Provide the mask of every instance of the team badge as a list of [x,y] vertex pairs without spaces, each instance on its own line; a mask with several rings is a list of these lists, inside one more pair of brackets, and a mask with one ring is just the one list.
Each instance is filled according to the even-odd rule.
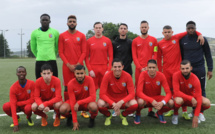
[[52,38],[54,36],[51,34],[49,34],[49,38]]
[[88,91],[88,86],[84,86],[85,91]]
[[27,93],[30,94],[31,92],[30,88],[29,90],[28,88]]
[[126,83],[124,81],[122,84],[123,87],[126,87]]
[[176,44],[176,41],[174,40],[171,41],[173,42],[171,43]]
[[51,88],[51,91],[54,92],[55,92],[55,88]]
[[105,48],[107,44],[106,43],[105,41],[103,44]]
[[80,41],[80,38],[79,37],[75,38],[78,40],[76,41]]
[[188,84],[188,87],[191,88],[192,88],[192,84]]
[[152,46],[154,44],[151,42],[149,42],[149,46]]
[[159,86],[160,86],[160,81],[156,81],[156,85]]

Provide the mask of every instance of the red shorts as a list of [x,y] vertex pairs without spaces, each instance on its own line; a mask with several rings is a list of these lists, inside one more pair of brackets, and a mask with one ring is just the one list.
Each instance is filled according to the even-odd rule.
[[[53,104],[49,104],[48,106],[50,109],[54,109],[54,104],[56,103],[51,103]],[[46,102],[47,100],[46,101],[42,100],[42,103]],[[61,101],[62,101],[62,100],[61,99]],[[60,101],[59,100],[59,102],[60,102]]]
[[[85,103],[87,104],[80,105],[78,111],[88,111],[88,104],[90,103]],[[68,99],[67,101],[63,102],[69,104],[70,106],[70,103]]]
[[[183,99],[184,103],[183,102],[182,106],[188,106],[192,107],[193,106],[191,101],[190,101],[186,99],[181,97],[179,97]],[[175,98],[175,96],[172,97]]]
[[69,68],[68,68],[64,63],[62,67],[63,75],[63,82],[64,80],[63,85],[66,86],[67,86],[68,82],[74,78],[75,78],[74,72],[71,72]]
[[[161,102],[165,97],[166,96],[159,95],[157,96],[156,96],[151,97],[157,101],[157,102]],[[145,108],[146,107],[153,107],[151,103],[150,102],[146,102]]]

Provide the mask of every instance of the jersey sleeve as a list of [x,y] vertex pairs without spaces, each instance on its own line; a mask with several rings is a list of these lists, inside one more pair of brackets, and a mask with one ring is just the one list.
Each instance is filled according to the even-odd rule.
[[134,63],[137,69],[141,70],[142,68],[138,60],[137,55],[137,45],[136,47],[137,43],[136,45],[136,40],[133,40],[132,45],[132,55]]
[[46,107],[51,104],[53,104],[57,102],[61,101],[62,98],[61,93],[61,86],[60,79],[57,78],[55,81],[55,97],[48,101],[46,101],[43,103],[45,107]]
[[157,59],[157,63],[158,69],[161,73],[163,71],[162,60],[162,51],[160,47],[159,48],[159,44],[158,42],[158,46]]
[[74,109],[74,105],[75,105],[77,101],[74,93],[74,88],[72,84],[68,84],[68,92],[70,104],[72,115],[73,123],[79,122],[77,120],[77,113]]
[[36,58],[37,56],[37,43],[35,34],[36,34],[34,30],[31,35],[30,45],[32,53],[33,53]]
[[[174,35],[176,38],[180,40],[182,38],[187,35],[187,32],[184,32]],[[196,32],[196,33],[198,36],[202,34],[201,33],[197,31]]]
[[208,71],[211,71],[212,73],[213,67],[213,61],[211,53],[210,47],[206,38],[204,38],[205,40],[205,42],[203,46],[202,45],[205,57],[207,63]]
[[96,91],[93,79],[90,77],[89,82],[89,97],[86,98],[78,101],[76,102],[80,105],[81,105],[92,102],[95,102],[96,100]]
[[62,33],[59,37],[58,47],[59,51],[59,55],[64,63],[67,64],[68,62],[68,61],[64,54],[64,48],[65,50],[64,45],[64,39]]
[[195,89],[194,96],[195,100],[196,98],[197,104],[197,105],[195,109],[194,116],[199,116],[200,110],[201,110],[202,100],[202,94],[201,85],[199,79],[197,77],[193,77],[196,79],[193,81],[196,81],[192,83],[194,83],[194,91]]
[[131,75],[127,76],[127,85],[128,95],[124,98],[123,99],[124,103],[125,103],[133,99],[135,96],[134,86],[133,81],[131,76],[129,76]]
[[162,79],[162,85],[166,94],[165,98],[164,99],[164,100],[166,103],[171,99],[172,95],[172,93],[171,92],[168,84],[165,76],[162,74],[161,81]]
[[112,64],[113,58],[113,48],[112,43],[109,38],[108,41],[109,39],[108,44],[108,55],[109,59],[108,66],[108,71],[111,71]]
[[88,40],[87,42],[87,47],[85,48],[87,48],[85,62],[89,73],[92,69],[89,61],[90,55],[90,44]]
[[55,36],[55,53],[57,57],[58,49],[58,43],[59,37],[59,33],[56,29]]
[[84,60],[86,56],[86,45],[87,47],[86,43],[87,44],[85,35],[82,35],[81,46],[81,55],[78,61],[78,63],[81,63],[79,64],[83,63]]
[[16,111],[17,103],[17,99],[15,89],[17,89],[13,86],[11,86],[10,91],[10,99],[11,109],[12,117],[14,125],[15,126],[19,125],[18,124],[17,114]]

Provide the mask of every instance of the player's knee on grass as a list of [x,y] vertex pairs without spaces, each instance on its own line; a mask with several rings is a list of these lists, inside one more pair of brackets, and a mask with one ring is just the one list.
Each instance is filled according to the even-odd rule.
[[208,107],[209,107],[211,103],[209,99],[205,97],[202,97],[202,105]]
[[58,102],[56,102],[53,106],[55,107],[53,108],[59,109],[62,104],[62,101]]
[[60,114],[64,114],[68,113],[71,109],[70,105],[68,103],[64,103],[60,106],[59,110]]
[[184,103],[183,99],[180,97],[176,97],[174,100],[176,104],[181,105]]
[[36,111],[38,107],[38,106],[36,102],[34,102],[31,107],[33,111]]
[[138,107],[143,107],[145,105],[145,101],[142,99],[138,98],[137,101]]
[[98,107],[106,107],[106,102],[104,100],[100,99],[99,99],[97,103],[98,103]]
[[167,104],[168,107],[173,108],[174,106],[174,101],[171,99],[170,99]]
[[98,107],[96,103],[94,102],[90,102],[88,105],[88,109],[93,112],[96,112],[98,109]]

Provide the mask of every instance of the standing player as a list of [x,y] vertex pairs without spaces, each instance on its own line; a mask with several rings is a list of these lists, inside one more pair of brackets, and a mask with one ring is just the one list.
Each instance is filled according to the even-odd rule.
[[[157,116],[158,116],[161,123],[166,123],[165,119],[164,121],[163,113],[169,111],[174,105],[174,103],[172,99],[171,98],[172,95],[165,77],[162,73],[157,71],[157,64],[155,60],[153,59],[152,59],[148,61],[147,70],[148,71],[145,71],[140,74],[139,81],[137,87],[137,97],[138,107],[134,123],[136,124],[140,124],[140,112],[142,108],[147,107],[154,107],[157,111],[158,109]],[[166,94],[166,96],[162,96],[161,93],[161,86],[163,87]]]
[[101,82],[104,75],[106,73],[111,70],[111,65],[113,58],[113,49],[112,44],[110,39],[102,35],[103,30],[103,26],[101,22],[97,22],[94,24],[94,28],[95,36],[92,37],[87,40],[87,50],[86,61],[86,65],[88,69],[89,74],[93,79],[95,84],[95,88],[97,89],[100,88]]
[[[134,39],[132,43],[132,54],[135,66],[136,66],[135,73],[135,86],[137,87],[139,76],[141,72],[146,70],[147,68],[147,64],[148,60],[153,59],[151,58],[156,59],[157,55],[157,40],[155,37],[148,35],[149,25],[147,21],[141,21],[140,26],[141,35]],[[152,110],[152,108],[149,108],[148,113],[149,111],[148,116],[157,118]]]
[[[118,59],[114,59],[112,63],[112,71],[108,72],[104,77],[101,84],[100,95],[98,102],[99,111],[106,116],[105,124],[106,126],[111,125],[111,121],[112,115],[108,109],[112,109],[113,108],[117,115],[119,115],[122,120],[122,125],[127,126],[128,124],[126,117],[127,115],[132,113],[136,110],[138,106],[136,100],[134,99],[135,95],[134,87],[133,82],[131,75],[124,71],[123,70],[123,65],[122,61]],[[120,114],[120,109],[124,109],[126,110],[121,113]]]
[[69,103],[68,101],[66,102],[67,106],[67,110],[63,110],[66,111],[70,111],[70,109],[72,113],[73,125],[73,130],[79,130],[79,124],[77,120],[77,111],[84,110],[84,111],[88,111],[92,114],[91,115],[88,127],[92,128],[93,126],[94,128],[94,120],[98,113],[98,108],[96,102],[96,93],[95,86],[93,80],[90,76],[86,76],[85,69],[86,68],[82,65],[77,65],[74,72],[75,74],[75,78],[71,80],[68,84],[68,89],[69,99]]
[[12,117],[13,121],[13,124],[10,125],[10,127],[14,127],[13,132],[19,131],[18,123],[20,120],[20,118],[18,114],[16,113],[22,111],[27,115],[28,125],[33,127],[34,123],[31,119],[32,112],[31,107],[31,105],[34,101],[34,94],[33,96],[35,86],[34,81],[26,79],[27,71],[26,73],[26,68],[22,66],[19,66],[16,71],[16,75],[18,76],[18,81],[17,81],[11,86],[10,91],[10,102],[5,103],[3,106],[3,110],[7,115]]
[[178,109],[182,106],[184,105],[187,106],[195,107],[193,120],[192,125],[193,129],[194,128],[198,127],[198,116],[200,120],[200,110],[203,111],[209,108],[210,108],[210,102],[207,98],[202,96],[201,87],[200,82],[198,78],[195,74],[191,73],[192,68],[191,64],[188,60],[184,60],[181,62],[181,66],[180,70],[182,70],[175,73],[174,72],[173,79],[174,99],[175,101],[174,114],[172,118],[172,123],[174,124],[178,124]]
[[[159,71],[163,72],[166,78],[168,83],[171,90],[172,91],[173,91],[172,80],[172,74],[180,70],[181,55],[180,50],[179,40],[187,34],[187,32],[180,33],[175,35],[173,35],[172,27],[168,25],[167,25],[163,27],[163,31],[162,34],[164,35],[164,39],[161,40],[158,44],[158,54],[157,58],[158,66]],[[188,120],[191,118],[188,116],[186,107],[183,107],[183,117]],[[170,111],[170,112],[165,115],[166,116],[170,116],[173,114],[173,110]],[[197,32],[197,33],[201,38],[201,40],[204,40],[201,34],[202,33]],[[163,63],[162,65],[162,61],[163,59]],[[197,41],[200,39],[196,40]]]
[[[200,43],[195,41],[198,38],[196,34],[196,26],[195,22],[191,21],[190,21],[186,24],[187,34],[184,38],[183,37],[180,41],[181,51],[182,55],[182,59],[186,59],[190,61],[193,68],[192,71],[199,79],[201,84],[202,94],[202,96],[206,97],[205,89],[206,85],[206,81],[205,62],[204,57],[205,57],[207,64],[208,69],[207,76],[209,81],[212,77],[213,66],[213,62],[211,54],[211,52],[207,39],[205,38],[204,37],[205,41],[204,45],[200,45]],[[199,117],[201,121],[205,121],[205,118],[202,111],[201,112]]]
[[44,64],[41,68],[41,75],[42,77],[36,80],[35,86],[35,90],[34,95],[35,101],[32,105],[32,109],[36,115],[38,115],[42,117],[41,126],[45,126],[48,124],[47,121],[48,116],[43,112],[47,112],[51,109],[55,109],[54,110],[56,113],[55,122],[54,120],[53,126],[57,127],[58,126],[60,125],[60,121],[59,116],[60,116],[59,112],[59,108],[62,103],[61,88],[61,84],[60,79],[54,76],[53,75],[52,69],[50,65],[48,64]]
[[58,72],[56,60],[56,56],[58,51],[58,43],[59,33],[58,31],[54,29],[49,27],[50,22],[50,16],[47,14],[42,14],[40,17],[40,19],[41,27],[33,31],[31,35],[31,42],[30,40],[31,50],[33,54],[34,54],[36,58],[35,71],[36,79],[37,79],[42,76],[40,74],[41,70],[40,70],[42,65],[46,64],[50,64],[53,69],[53,75],[57,77],[58,77]]
[[[71,79],[75,78],[74,73],[75,66],[79,64],[83,65],[83,60],[85,59],[86,55],[86,39],[85,35],[77,30],[76,29],[77,24],[77,20],[76,16],[72,15],[69,15],[67,19],[67,25],[69,29],[63,33],[59,35],[59,54],[63,62],[63,66],[62,68],[63,72],[64,86],[65,86],[64,93],[64,99],[65,101],[68,100],[67,84]],[[82,115],[86,118],[89,118],[89,115],[88,115],[84,112],[80,114]]]

